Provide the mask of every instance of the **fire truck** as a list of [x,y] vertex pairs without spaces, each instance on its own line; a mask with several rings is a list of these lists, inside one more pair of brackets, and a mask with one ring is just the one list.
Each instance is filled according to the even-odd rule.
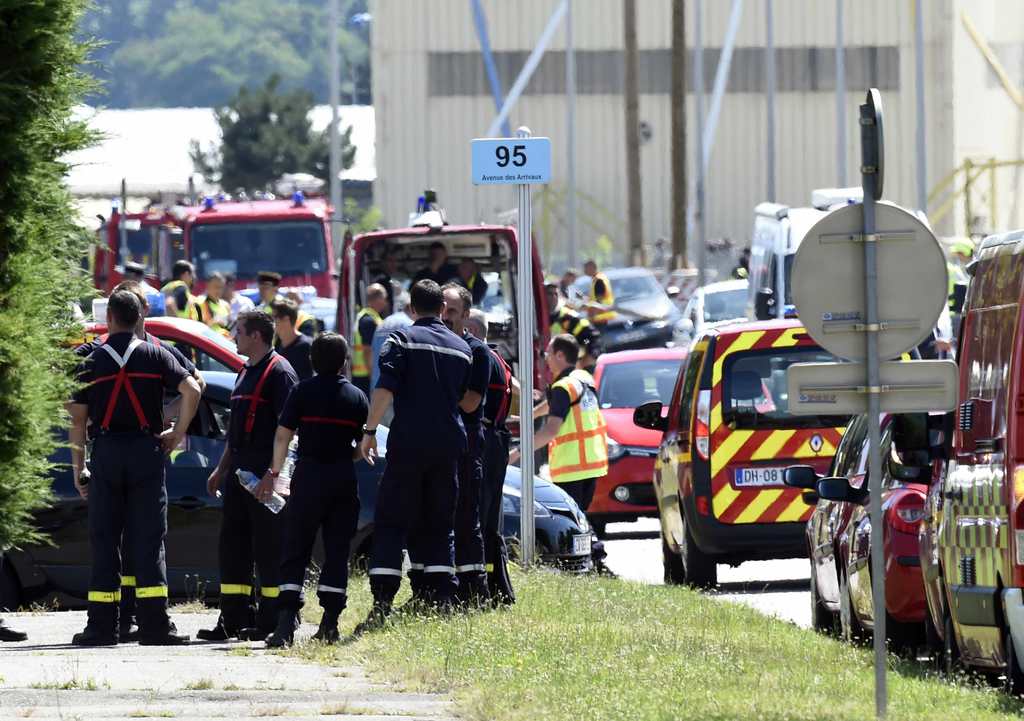
[[146,268],[146,280],[159,289],[162,280],[170,279],[173,263],[185,256],[182,231],[173,214],[165,210],[151,210],[135,213],[122,213],[120,204],[115,203],[109,218],[104,219],[97,233],[99,238],[93,261],[93,281],[96,288],[104,292],[109,292],[124,279],[125,263],[138,263]]

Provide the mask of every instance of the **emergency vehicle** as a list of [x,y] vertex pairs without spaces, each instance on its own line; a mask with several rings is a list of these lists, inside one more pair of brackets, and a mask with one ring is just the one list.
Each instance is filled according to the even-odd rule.
[[663,431],[653,478],[660,519],[666,583],[712,586],[717,582],[716,564],[801,556],[805,553],[804,527],[814,508],[803,499],[801,490],[784,486],[784,469],[789,465],[804,463],[822,474],[828,469],[849,418],[845,416],[795,416],[788,413],[787,369],[792,363],[833,362],[833,357],[814,343],[798,321],[780,320],[763,322],[734,322],[710,327],[697,337],[679,373],[667,412],[659,400],[637,407],[633,419],[638,426]]
[[790,282],[793,260],[805,235],[813,225],[831,210],[852,203],[863,202],[863,193],[861,187],[820,189],[812,192],[810,207],[791,207],[770,202],[763,202],[756,206],[754,227],[752,232],[747,317],[760,320],[795,316]]
[[959,400],[947,471],[941,482],[930,488],[921,535],[922,563],[930,613],[930,634],[949,668],[958,663],[1002,674],[1014,695],[1024,691],[1024,459],[1024,317],[1020,312],[1024,282],[1024,229],[984,239],[968,272],[971,277],[959,338]]
[[[505,225],[449,225],[444,210],[437,207],[434,191],[427,191],[417,204],[420,212],[412,214],[409,227],[385,229],[345,238],[342,257],[341,290],[338,296],[336,324],[339,332],[350,338],[356,314],[365,302],[366,288],[384,274],[384,260],[390,252],[397,256],[399,271],[394,278],[406,291],[414,274],[429,264],[430,246],[437,241],[444,244],[450,262],[457,265],[463,259],[474,259],[481,275],[487,275],[498,287],[490,287],[482,305],[489,322],[488,342],[497,346],[500,354],[511,363],[518,376],[518,326],[520,315],[517,305],[516,289],[519,282],[517,269],[518,241],[515,227]],[[534,244],[532,256],[533,323],[535,328],[534,365],[536,381],[540,381],[545,371],[539,355],[547,344],[550,324],[545,296],[542,264]]]
[[156,288],[160,288],[163,282],[170,278],[174,262],[185,257],[181,228],[173,215],[163,209],[134,213],[122,213],[119,204],[114,204],[109,218],[103,221],[97,232],[99,242],[96,247],[93,262],[93,277],[94,287],[108,294],[124,277],[124,268],[127,263],[139,263],[146,268],[146,280]]
[[318,197],[307,198],[298,190],[289,198],[222,201],[207,196],[199,206],[184,206],[176,209],[183,229],[183,257],[195,264],[196,282],[192,292],[201,294],[206,276],[216,271],[235,275],[238,289],[256,285],[257,272],[267,270],[281,273],[281,286],[313,286],[321,297],[333,298],[337,293],[335,254],[330,227],[330,209],[325,199]]

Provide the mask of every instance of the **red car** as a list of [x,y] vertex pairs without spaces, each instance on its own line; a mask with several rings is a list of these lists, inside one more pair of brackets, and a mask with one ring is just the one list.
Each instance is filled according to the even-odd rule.
[[593,500],[587,511],[588,518],[598,534],[603,535],[607,522],[633,522],[640,516],[657,516],[658,512],[652,481],[655,462],[662,434],[658,431],[641,428],[633,423],[634,408],[650,401],[659,401],[667,408],[681,364],[688,352],[680,348],[657,348],[616,352],[602,355],[598,359],[594,375],[597,383],[600,407],[608,427],[609,443],[609,473],[598,481]]
[[[184,354],[195,362],[199,370],[237,373],[245,363],[245,357],[238,354],[234,342],[200,322],[188,319],[167,316],[146,318],[145,323],[146,331],[162,340],[173,343]],[[107,332],[106,323],[88,323],[85,329],[86,340],[90,340]]]
[[[870,564],[873,539],[867,504],[867,416],[859,416],[850,423],[836,452],[829,477],[818,479],[808,467],[792,467],[786,471],[786,484],[804,488],[819,499],[805,530],[811,567],[811,593],[812,625],[821,632],[841,631],[848,640],[868,639],[874,626]],[[882,423],[881,453],[883,466],[884,560],[886,571],[886,637],[898,647],[921,640],[927,608],[920,564],[918,535],[930,480],[935,469],[928,443],[928,417],[925,413],[884,416]]]

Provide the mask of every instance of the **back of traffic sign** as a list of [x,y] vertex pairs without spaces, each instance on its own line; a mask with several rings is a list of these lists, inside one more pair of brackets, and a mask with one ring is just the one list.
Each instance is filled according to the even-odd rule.
[[879,358],[892,359],[916,347],[930,335],[947,301],[947,272],[945,259],[938,241],[921,220],[902,207],[883,201],[875,205],[877,224],[873,237],[863,235],[863,205],[850,205],[831,212],[810,229],[801,244],[792,267],[793,298],[803,323],[812,338],[836,356],[852,360],[865,360],[867,326],[864,242],[874,242],[877,249]]

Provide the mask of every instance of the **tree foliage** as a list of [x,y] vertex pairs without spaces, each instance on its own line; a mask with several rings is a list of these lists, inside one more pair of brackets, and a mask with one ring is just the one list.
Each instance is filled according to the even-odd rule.
[[[96,73],[106,84],[106,93],[95,100],[111,107],[217,106],[225,104],[242,85],[255,86],[271,75],[280,75],[282,88],[307,88],[318,102],[327,102],[328,74],[328,38],[327,5],[320,0],[105,0],[94,5],[82,22],[81,33],[105,43],[96,55]],[[369,104],[370,84],[367,29],[346,23],[338,30],[342,59],[342,101]],[[367,10],[367,0],[341,0],[342,18],[350,18]]]
[[[313,132],[309,118],[313,105],[312,93],[302,90],[279,92],[280,78],[274,74],[260,87],[253,89],[243,86],[229,104],[214,110],[222,134],[221,145],[217,148],[203,150],[197,141],[192,141],[191,156],[197,172],[229,191],[240,189],[247,191],[264,190],[284,173],[305,172],[327,181],[329,177],[329,150],[330,126],[319,134]],[[350,143],[351,127],[341,130],[342,168],[351,167],[356,150]]]
[[0,0],[0,43],[5,57],[0,69],[0,549],[36,538],[31,513],[49,497],[48,458],[55,448],[54,428],[62,421],[62,407],[71,390],[70,353],[60,350],[68,338],[72,322],[71,303],[81,292],[84,284],[78,264],[86,241],[75,225],[70,196],[62,185],[67,168],[59,159],[67,152],[83,147],[90,137],[83,123],[72,120],[71,112],[88,85],[77,69],[86,59],[86,48],[73,39],[84,0]]

